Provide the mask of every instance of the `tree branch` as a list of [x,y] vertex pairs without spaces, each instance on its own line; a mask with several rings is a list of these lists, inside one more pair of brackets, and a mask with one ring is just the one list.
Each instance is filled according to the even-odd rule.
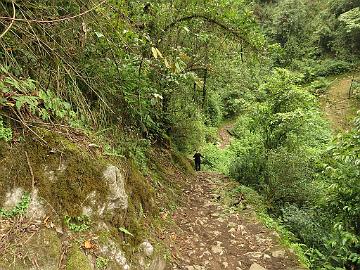
[[11,22],[10,24],[0,36],[0,39],[4,37],[7,32],[9,31],[13,24],[16,18],[15,19],[16,15],[16,10],[14,1],[12,1],[13,15],[12,19],[11,17]]
[[200,14],[191,14],[193,15],[186,16],[178,19],[174,21],[165,27],[163,30],[165,32],[169,31],[170,29],[174,27],[178,24],[185,21],[189,21],[195,19],[201,19],[207,22],[218,26],[219,27],[232,34],[254,49],[257,49],[252,45],[244,38],[242,34],[237,31],[224,23],[208,16]]

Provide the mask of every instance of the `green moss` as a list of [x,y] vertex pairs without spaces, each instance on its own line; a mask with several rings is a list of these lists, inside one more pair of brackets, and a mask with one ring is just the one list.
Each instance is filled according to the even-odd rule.
[[9,149],[9,147],[8,143],[2,140],[0,140],[0,160],[4,158],[5,156],[5,155]]
[[173,159],[174,164],[178,165],[185,173],[189,174],[193,174],[194,172],[193,166],[191,164],[187,158],[183,156],[180,152],[175,151],[171,151],[172,161]]
[[[139,244],[145,239],[152,239],[156,242],[157,238],[151,236],[155,229],[151,224],[158,215],[160,207],[168,207],[169,198],[173,199],[175,193],[178,189],[182,171],[189,171],[188,162],[179,154],[167,150],[155,149],[148,164],[150,173],[146,177],[134,162],[124,162],[122,158],[112,157],[104,158],[99,154],[89,153],[87,149],[74,141],[83,141],[72,133],[70,137],[76,137],[71,140],[55,132],[36,128],[36,132],[48,143],[45,144],[29,133],[22,142],[11,145],[0,143],[0,201],[11,188],[20,187],[27,191],[31,191],[32,181],[30,166],[35,179],[35,185],[39,192],[39,196],[46,200],[58,214],[57,219],[62,222],[64,216],[68,215],[73,217],[81,215],[82,207],[88,195],[96,190],[96,200],[100,203],[104,202],[109,192],[107,184],[102,175],[106,167],[110,163],[118,167],[127,168],[127,174],[125,186],[129,199],[129,205],[127,211],[119,211],[115,214],[109,214],[101,220],[112,226],[106,232],[98,231],[93,233],[99,236],[99,244],[106,244],[110,239],[118,244],[125,253],[127,258],[131,258]],[[45,254],[58,262],[61,254],[61,243],[54,232],[45,232],[49,235],[39,236],[39,243],[44,239],[54,239],[49,241],[53,246],[45,245],[46,251],[36,248],[38,239],[34,238],[35,243],[31,243],[31,250]],[[81,249],[74,246],[68,253],[66,263],[66,269],[90,269],[90,262]],[[133,236],[125,234],[118,230],[119,226],[125,228],[131,232]],[[116,263],[109,262],[111,269],[116,269]],[[18,267],[13,269],[29,269],[17,263]],[[155,181],[162,182],[158,186]],[[0,268],[8,269],[0,264]],[[12,259],[11,253],[8,260]]]
[[[7,191],[15,187],[21,187],[25,190],[30,191],[32,184],[32,178],[30,170],[29,162],[34,175],[35,185],[39,190],[39,195],[52,205],[59,214],[74,216],[81,215],[81,206],[84,202],[86,198],[92,191],[96,191],[98,201],[101,202],[105,199],[108,193],[108,187],[105,181],[101,181],[103,172],[107,163],[100,157],[94,157],[84,149],[59,134],[41,130],[36,130],[48,144],[32,139],[30,136],[25,138],[24,142],[19,143],[6,151],[2,155],[0,166],[0,195],[2,199]],[[27,160],[26,154],[28,154],[29,160]]]
[[46,269],[57,269],[59,261],[61,256],[62,250],[62,244],[55,231],[47,229],[44,229],[36,236],[32,238],[27,247],[28,248],[30,247],[38,261],[39,267],[43,266],[45,270]]
[[[142,175],[133,162],[130,162],[129,167],[129,176],[126,185],[129,198],[129,203],[127,211],[124,217],[120,215],[113,217],[112,225],[117,228],[121,227],[125,228],[131,232],[134,236],[126,235],[121,232],[117,232],[121,239],[132,246],[136,246],[147,237],[147,231],[144,227],[146,223],[150,221],[155,211],[155,207],[154,200],[155,192],[153,188],[150,184],[147,178]],[[128,246],[124,246],[125,251],[129,251]]]
[[92,266],[87,257],[78,246],[73,246],[69,251],[67,255],[66,270],[80,270],[78,269],[85,270],[92,270]]
[[[12,269],[17,270],[26,269],[30,269],[33,265],[32,260],[35,259],[40,269],[57,270],[60,259],[62,252],[62,247],[61,242],[57,235],[55,231],[47,229],[43,229],[36,233],[33,237],[29,238],[30,240],[23,246],[14,247],[13,250],[7,250],[7,253],[0,254],[0,269]],[[14,260],[14,256],[12,252],[19,254],[27,254],[27,258],[24,260]]]

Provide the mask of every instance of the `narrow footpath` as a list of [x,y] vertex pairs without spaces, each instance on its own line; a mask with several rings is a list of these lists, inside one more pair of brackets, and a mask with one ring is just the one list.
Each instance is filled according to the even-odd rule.
[[291,250],[288,250],[280,245],[277,233],[266,228],[257,220],[251,206],[247,206],[245,210],[240,211],[233,207],[226,206],[223,202],[222,197],[226,189],[235,185],[234,181],[220,174],[204,172],[198,172],[194,177],[190,177],[183,189],[183,205],[175,211],[173,218],[176,224],[165,236],[172,253],[173,262],[165,269],[192,270],[217,270],[221,269],[238,270],[295,270],[306,269],[301,267],[296,257]]
[[356,80],[360,80],[360,73],[356,73],[354,74],[349,74],[340,76],[334,80],[334,81],[330,86],[327,92],[321,99],[321,104],[325,113],[326,118],[327,117],[331,124],[332,129],[336,132],[341,132],[350,130],[352,126],[351,120],[356,114],[356,112],[359,108],[359,104],[356,100],[349,98],[349,92],[352,83],[352,79]]

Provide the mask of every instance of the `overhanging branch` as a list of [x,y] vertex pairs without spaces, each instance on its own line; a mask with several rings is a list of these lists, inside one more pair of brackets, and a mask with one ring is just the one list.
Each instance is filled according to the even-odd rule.
[[199,14],[191,14],[193,15],[186,16],[178,19],[174,21],[168,25],[162,31],[166,32],[180,23],[185,21],[189,21],[195,19],[200,19],[205,21],[211,24],[213,24],[232,34],[241,40],[250,47],[254,49],[257,49],[245,39],[242,34],[237,31],[224,23],[218,20],[205,15]]

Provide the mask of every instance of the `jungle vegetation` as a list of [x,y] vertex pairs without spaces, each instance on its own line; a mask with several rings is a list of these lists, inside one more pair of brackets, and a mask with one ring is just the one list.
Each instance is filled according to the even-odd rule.
[[[272,0],[159,0],[155,1],[127,0],[48,0],[24,1],[3,0],[0,5],[0,139],[10,143],[18,138],[21,129],[27,130],[40,123],[60,124],[111,139],[106,151],[133,158],[140,166],[146,166],[146,150],[154,144],[173,147],[187,155],[200,148],[205,152],[207,168],[224,172],[257,191],[266,200],[268,213],[280,221],[292,234],[292,241],[299,243],[306,253],[311,269],[360,269],[360,116],[354,117],[351,130],[334,133],[319,106],[319,96],[325,94],[333,76],[352,72],[358,68],[360,63],[360,0],[354,0]],[[225,121],[232,121],[236,124],[233,130],[234,141],[227,151],[221,151],[216,147],[217,129]],[[352,99],[360,99],[360,84],[355,83]]]

